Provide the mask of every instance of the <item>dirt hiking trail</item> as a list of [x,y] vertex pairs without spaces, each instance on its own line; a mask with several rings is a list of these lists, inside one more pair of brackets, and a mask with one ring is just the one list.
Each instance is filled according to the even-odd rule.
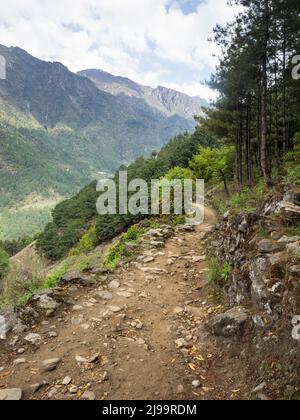
[[[143,255],[126,268],[122,267],[109,275],[106,285],[89,287],[73,286],[69,288],[70,305],[58,310],[53,318],[48,318],[19,337],[11,337],[8,344],[0,343],[0,389],[20,388],[24,399],[103,399],[112,400],[141,399],[164,400],[238,399],[247,396],[246,362],[241,359],[239,349],[235,350],[227,343],[221,345],[204,332],[203,323],[213,315],[222,309],[210,295],[207,278],[208,268],[204,237],[216,221],[214,211],[207,209],[205,223],[191,231],[183,228],[165,243],[165,247],[160,249],[145,249]],[[33,339],[37,344],[30,344],[23,339],[30,334],[34,334]]]

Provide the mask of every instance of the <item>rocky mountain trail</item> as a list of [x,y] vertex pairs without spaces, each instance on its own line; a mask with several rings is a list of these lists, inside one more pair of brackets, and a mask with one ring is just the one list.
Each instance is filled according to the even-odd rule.
[[[207,208],[205,224],[195,228],[182,226],[174,231],[168,226],[148,232],[142,243],[142,253],[137,259],[120,266],[115,272],[87,273],[82,277],[74,273],[67,273],[58,289],[45,291],[34,297],[36,306],[28,306],[22,313],[23,324],[26,316],[31,320],[25,332],[20,328],[9,333],[5,341],[1,341],[0,360],[0,399],[78,399],[93,400],[142,399],[165,400],[232,399],[249,398],[252,388],[259,386],[249,374],[249,366],[243,340],[239,336],[239,329],[247,322],[247,313],[231,313],[231,317],[218,314],[226,309],[215,301],[208,284],[208,274],[207,247],[204,239],[216,221],[214,212]],[[206,322],[216,315],[228,334],[224,334],[226,338],[215,335],[218,331],[209,332]],[[11,329],[16,326],[12,320]],[[234,328],[230,326],[233,318]]]

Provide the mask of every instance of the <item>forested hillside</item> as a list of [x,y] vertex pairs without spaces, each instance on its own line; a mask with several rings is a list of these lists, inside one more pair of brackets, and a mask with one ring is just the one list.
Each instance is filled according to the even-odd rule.
[[[99,195],[96,190],[96,180],[81,191],[78,195],[71,199],[61,203],[53,210],[53,222],[47,225],[43,233],[39,236],[37,245],[39,250],[50,259],[57,259],[65,256],[91,226],[96,225],[97,235],[94,245],[103,241],[110,239],[122,231],[129,226],[141,219],[141,216],[135,216],[130,215],[122,216],[118,215],[114,216],[101,216],[97,215],[96,202]],[[172,140],[158,153],[147,159],[141,157],[132,164],[127,167],[124,166],[120,169],[128,171],[128,181],[135,178],[139,178],[149,181],[163,177],[169,170],[175,167],[186,167],[194,154],[196,154],[200,145],[204,147],[214,145],[214,141],[212,137],[207,135],[199,126],[193,135],[180,135]],[[116,183],[118,181],[118,172],[115,176]]]
[[171,138],[179,133],[194,130],[195,124],[193,120],[180,115],[166,115],[139,98],[117,97],[98,89],[92,81],[71,72],[60,63],[48,63],[35,58],[18,48],[7,48],[0,45],[0,53],[7,61],[7,80],[0,80],[0,171],[1,187],[0,210],[0,239],[15,239],[21,236],[33,234],[41,230],[50,219],[50,212],[57,202],[76,193],[86,184],[97,177],[99,172],[112,173],[120,164],[132,162],[139,155],[149,156],[153,150],[158,150]]

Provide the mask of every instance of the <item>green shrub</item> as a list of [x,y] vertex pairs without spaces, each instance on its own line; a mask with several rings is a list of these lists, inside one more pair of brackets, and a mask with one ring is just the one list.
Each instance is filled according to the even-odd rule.
[[91,227],[88,231],[81,239],[79,243],[79,247],[84,250],[86,251],[90,251],[93,250],[96,244],[97,240],[97,236],[96,229],[95,227]]
[[228,281],[230,277],[230,266],[228,262],[226,262],[221,266],[218,264],[217,259],[213,257],[210,262],[209,281],[212,286],[220,288],[224,287]]
[[9,260],[9,255],[4,250],[0,248],[0,280],[5,275],[9,267],[10,259]]
[[33,297],[34,291],[35,290],[26,292],[19,297],[17,298],[15,306],[19,308],[20,308],[26,305],[30,300]]
[[291,226],[286,228],[286,234],[289,236],[300,236],[300,226]]
[[182,225],[186,223],[186,216],[182,215],[177,215],[179,216],[173,216],[171,220],[171,224],[174,226]]
[[[120,263],[122,258],[126,253],[126,243],[138,244],[142,235],[151,227],[147,228],[143,227],[143,223],[139,224],[141,225],[136,225],[129,228],[127,232],[122,235],[119,241],[110,248],[106,257],[104,264],[105,267],[112,270],[116,268]],[[130,255],[126,255],[127,257]]]
[[87,232],[87,233],[83,235],[79,242],[78,246],[75,247],[70,250],[69,255],[70,256],[78,256],[83,253],[85,252],[89,252],[93,250],[97,244],[97,232],[96,227],[91,227]]
[[34,240],[34,238],[30,237],[26,237],[16,240],[4,241],[0,241],[0,248],[1,248],[7,252],[10,257],[14,256],[15,255],[21,251],[26,247],[31,244]]
[[45,281],[42,287],[46,289],[56,287],[61,279],[67,272],[69,269],[69,265],[70,264],[66,263],[65,264],[50,274]]
[[287,165],[287,172],[283,179],[283,182],[286,184],[294,184],[298,187],[300,187],[300,164],[294,164],[290,165]]
[[113,270],[118,266],[121,261],[122,256],[121,255],[121,249],[120,244],[118,244],[111,247],[106,257],[104,265],[107,269]]
[[144,229],[139,226],[133,226],[128,229],[128,230],[123,236],[122,240],[124,243],[129,242],[137,243],[139,240],[141,236],[145,231],[145,229]]
[[214,202],[214,204],[218,211],[220,215],[224,214],[227,210],[234,209],[238,211],[243,211],[249,213],[254,212],[259,204],[263,198],[266,191],[265,185],[262,180],[254,187],[245,187],[238,193],[234,194],[227,200],[218,200]]
[[2,297],[9,305],[20,306],[20,302],[27,302],[30,298],[43,284],[43,277],[44,263],[37,255],[29,255],[31,256],[26,256],[21,265],[12,261],[3,280],[4,281],[4,285]]
[[296,262],[300,262],[300,251],[298,252],[297,252],[295,256],[295,260]]

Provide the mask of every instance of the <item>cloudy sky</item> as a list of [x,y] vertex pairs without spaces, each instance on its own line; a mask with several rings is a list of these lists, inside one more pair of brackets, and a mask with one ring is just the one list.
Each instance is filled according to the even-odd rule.
[[74,71],[90,68],[99,68],[113,74],[125,76],[144,84],[153,86],[162,85],[193,95],[198,95],[207,99],[212,96],[212,92],[201,83],[210,76],[217,62],[214,55],[218,53],[217,47],[207,41],[216,23],[223,24],[232,20],[237,11],[236,7],[226,5],[228,0],[9,0],[1,10],[0,19],[0,43],[9,46],[19,46],[38,58],[49,61],[60,61]]

